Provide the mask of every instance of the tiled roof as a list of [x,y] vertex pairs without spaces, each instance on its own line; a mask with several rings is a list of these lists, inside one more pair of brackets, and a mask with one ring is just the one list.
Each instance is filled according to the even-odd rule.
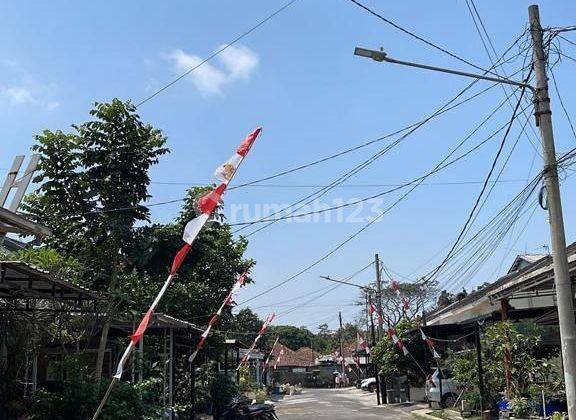
[[276,360],[280,356],[280,352],[283,350],[284,352],[277,364],[278,367],[302,367],[315,366],[316,358],[320,355],[309,348],[302,348],[297,351],[294,351],[287,347],[279,343],[275,347],[273,354],[273,359]]

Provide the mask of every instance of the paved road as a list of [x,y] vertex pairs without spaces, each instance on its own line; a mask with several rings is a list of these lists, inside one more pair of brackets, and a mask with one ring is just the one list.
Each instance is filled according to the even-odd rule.
[[376,395],[353,388],[348,389],[306,389],[299,395],[285,397],[276,403],[276,411],[280,420],[290,420],[322,418],[339,420],[380,418],[381,419],[414,419],[409,413],[410,408],[395,406],[376,406]]

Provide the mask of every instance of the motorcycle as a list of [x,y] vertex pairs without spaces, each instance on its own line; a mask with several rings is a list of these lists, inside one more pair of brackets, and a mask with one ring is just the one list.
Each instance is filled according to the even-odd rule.
[[250,404],[246,399],[234,399],[232,402],[222,408],[219,413],[215,413],[214,419],[223,420],[249,420],[253,419],[266,420],[279,420],[275,412],[274,406],[270,404]]

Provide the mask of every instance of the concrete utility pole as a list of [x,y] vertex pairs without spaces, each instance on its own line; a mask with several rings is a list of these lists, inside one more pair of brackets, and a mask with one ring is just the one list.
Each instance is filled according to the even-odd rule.
[[[372,361],[376,383],[376,387],[377,405],[381,405],[381,401],[380,390],[381,392],[380,384],[379,371],[376,363],[373,362],[373,358],[372,351],[370,351],[370,357]],[[371,333],[372,343],[371,350],[376,344],[376,339],[374,323],[373,318],[368,311],[368,318],[370,319]],[[371,306],[372,302],[370,295],[368,296],[369,302]]]
[[[381,275],[380,262],[378,253],[376,253],[375,256],[376,283],[377,297],[377,304],[379,313],[383,315],[382,292],[382,282]],[[378,338],[382,340],[383,334],[383,327],[379,322],[378,327]]]
[[559,185],[548,88],[546,69],[546,58],[543,46],[543,32],[540,22],[538,5],[531,5],[529,9],[530,29],[533,45],[533,65],[537,81],[535,103],[535,114],[541,135],[541,139],[545,162],[544,174],[548,200],[548,207],[557,304],[561,339],[564,375],[569,419],[576,420],[576,326],[573,301],[574,297],[569,273],[561,199]]
[[343,350],[343,333],[342,316],[340,311],[339,313],[339,323],[340,327],[339,336],[340,348],[341,368],[342,380],[344,376],[345,370],[345,364]]

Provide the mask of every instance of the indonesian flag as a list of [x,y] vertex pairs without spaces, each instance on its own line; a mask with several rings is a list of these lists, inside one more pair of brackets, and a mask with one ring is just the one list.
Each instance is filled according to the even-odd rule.
[[223,164],[215,170],[215,177],[224,184],[228,184],[237,170],[242,161],[252,146],[262,129],[258,127],[246,137],[237,149],[235,154]]
[[422,329],[420,329],[422,339],[425,341],[433,355],[434,358],[436,359],[440,359],[440,355],[437,353],[433,340],[426,336],[426,335]]
[[398,338],[394,329],[390,327],[388,330],[388,334],[389,336],[393,341],[396,346],[402,351],[405,356],[409,355],[409,353],[407,349],[404,345],[402,341]]
[[409,300],[404,296],[402,294],[400,290],[399,285],[396,281],[392,280],[391,283],[391,287],[395,292],[397,296],[401,299],[403,308],[405,310],[409,309]]
[[[123,372],[123,368],[135,346],[145,333],[151,318],[158,304],[173,280],[191,248],[192,244],[220,201],[223,194],[229,182],[232,178],[236,170],[234,170],[231,174],[214,189],[200,198],[197,205],[200,215],[187,223],[184,230],[183,237],[184,244],[175,256],[171,266],[169,275],[135,331],[131,336],[131,339],[120,360],[117,367],[115,378],[120,379]],[[237,149],[235,153],[241,156],[240,161],[244,158],[261,131],[261,128],[258,128],[245,138]]]
[[377,312],[376,306],[372,303],[370,303],[369,310],[369,315],[372,316],[373,314],[373,313]]
[[237,297],[238,292],[245,282],[246,278],[246,273],[243,273],[238,279],[228,294],[225,300],[224,305],[230,305],[234,302]]
[[256,345],[259,340],[264,334],[267,328],[273,320],[275,317],[275,313],[270,313],[266,318],[259,332],[250,348],[249,348],[247,352],[242,359],[236,370],[240,369],[241,366],[246,362],[247,362],[251,353],[254,349]]
[[257,338],[261,337],[265,332],[268,326],[271,324],[275,317],[275,313],[272,313],[267,316],[267,317],[258,334],[258,336]]
[[247,275],[247,271],[238,277],[234,285],[227,295],[222,304],[219,308],[217,312],[210,319],[208,325],[196,347],[194,352],[189,356],[189,362],[193,362],[195,359],[198,353],[203,347],[213,325],[215,325],[220,317],[225,306],[231,304],[232,295],[238,292],[241,287],[244,283]]
[[279,355],[277,359],[275,360],[274,369],[275,371],[277,367],[277,366],[281,359],[284,354],[284,349],[281,349],[279,353]]
[[269,354],[264,364],[263,372],[264,371],[269,367],[269,365],[270,359],[274,352],[276,346],[279,340],[279,336],[278,336],[275,341]]
[[368,346],[366,341],[362,335],[358,332],[357,333],[357,339],[358,347],[361,349],[366,350]]

